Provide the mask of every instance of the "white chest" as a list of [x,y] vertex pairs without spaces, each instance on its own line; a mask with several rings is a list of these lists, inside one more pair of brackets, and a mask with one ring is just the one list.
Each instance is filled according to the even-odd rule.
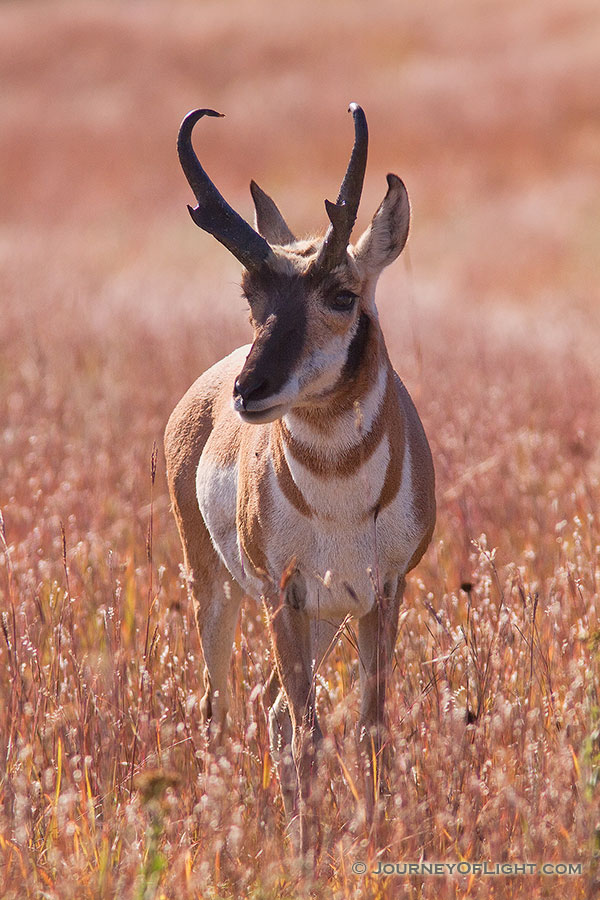
[[[265,527],[262,533],[262,548],[274,589],[292,563],[302,574],[306,590],[305,607],[310,617],[339,620],[349,613],[359,618],[373,606],[377,593],[403,572],[419,540],[420,530],[414,521],[411,496],[411,463],[408,445],[404,452],[402,481],[397,495],[376,521],[371,512],[381,491],[390,451],[387,436],[367,463],[351,477],[324,480],[290,457],[290,470],[311,511],[311,516],[302,515],[281,491],[275,472],[268,461],[263,478]],[[265,582],[256,575],[241,545],[236,514],[239,471],[237,462],[223,468],[208,455],[202,455],[197,474],[197,495],[199,506],[217,552],[230,573],[248,593],[258,598],[265,590]]]

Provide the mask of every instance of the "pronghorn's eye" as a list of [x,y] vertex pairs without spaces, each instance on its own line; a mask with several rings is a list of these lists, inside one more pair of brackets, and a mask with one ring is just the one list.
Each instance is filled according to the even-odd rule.
[[344,290],[337,293],[330,304],[333,309],[341,311],[347,311],[351,309],[357,299],[357,295],[348,290]]

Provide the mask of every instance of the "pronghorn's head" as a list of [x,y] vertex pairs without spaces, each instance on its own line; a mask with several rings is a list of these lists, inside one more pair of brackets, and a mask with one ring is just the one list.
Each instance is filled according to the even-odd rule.
[[256,211],[255,229],[242,219],[225,201],[199,163],[191,143],[192,128],[203,115],[220,116],[214,110],[199,109],[188,114],[179,129],[178,150],[182,167],[199,204],[189,211],[195,223],[225,245],[245,267],[241,285],[250,307],[254,342],[233,388],[233,406],[245,422],[262,423],[278,419],[291,409],[324,404],[341,381],[350,378],[357,369],[375,324],[374,289],[379,273],[401,253],[409,233],[410,208],[405,186],[396,175],[387,175],[388,190],[369,227],[354,245],[349,244],[358,209],[366,167],[368,134],[365,116],[359,105],[351,103],[356,139],[336,204],[325,201],[330,224],[324,239],[297,241],[272,199],[252,181],[251,189]]

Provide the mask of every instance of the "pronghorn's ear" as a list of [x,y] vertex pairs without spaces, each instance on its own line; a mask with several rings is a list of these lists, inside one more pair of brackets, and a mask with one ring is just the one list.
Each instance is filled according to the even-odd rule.
[[406,189],[401,179],[393,174],[387,174],[388,190],[370,225],[357,242],[354,249],[354,258],[359,269],[366,276],[377,277],[384,268],[396,259],[404,247],[408,236],[410,221],[410,205]]
[[296,238],[287,225],[281,213],[273,200],[252,180],[250,184],[250,188],[255,207],[255,226],[260,235],[266,239],[270,244],[285,245],[295,242]]

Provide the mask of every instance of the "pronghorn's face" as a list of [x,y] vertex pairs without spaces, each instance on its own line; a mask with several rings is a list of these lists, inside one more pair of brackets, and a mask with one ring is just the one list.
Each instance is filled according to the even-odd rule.
[[188,114],[181,125],[178,141],[179,159],[199,204],[189,212],[197,225],[212,234],[232,252],[244,266],[243,291],[249,303],[254,340],[244,366],[233,386],[233,407],[245,422],[260,423],[276,420],[295,407],[319,405],[352,370],[365,344],[370,322],[376,314],[373,299],[375,283],[382,269],[399,255],[407,239],[410,215],[409,201],[403,183],[396,175],[388,175],[388,191],[369,227],[352,248],[349,243],[360,199],[366,166],[368,136],[365,115],[357,104],[350,104],[356,134],[354,146],[336,204],[325,201],[331,225],[322,241],[298,242],[272,199],[252,181],[251,188],[256,210],[255,230],[225,202],[200,164],[191,145],[191,133],[196,122],[204,116],[220,116],[213,110],[199,109]]
[[[254,333],[254,340],[245,364],[234,385],[233,406],[245,422],[262,423],[279,418],[293,407],[317,403],[328,394],[340,378],[352,352],[353,344],[362,335],[360,326],[362,283],[355,266],[339,266],[332,273],[321,274],[301,255],[291,248],[277,252],[277,265],[262,273],[244,273],[243,291],[250,308],[250,320]],[[306,253],[307,245],[300,245],[301,251]]]
[[[389,175],[389,190],[370,226],[354,247],[349,247],[341,263],[330,270],[320,268],[319,258],[322,242],[292,242],[285,246],[273,245],[274,260],[261,270],[243,273],[242,288],[249,305],[254,340],[245,364],[234,384],[233,406],[243,421],[257,424],[275,420],[293,408],[320,405],[344,378],[350,375],[366,341],[370,321],[376,314],[373,298],[375,283],[382,269],[398,256],[407,239],[410,213],[407,195],[401,180]],[[257,205],[257,223],[266,237],[271,230],[254,191]]]

